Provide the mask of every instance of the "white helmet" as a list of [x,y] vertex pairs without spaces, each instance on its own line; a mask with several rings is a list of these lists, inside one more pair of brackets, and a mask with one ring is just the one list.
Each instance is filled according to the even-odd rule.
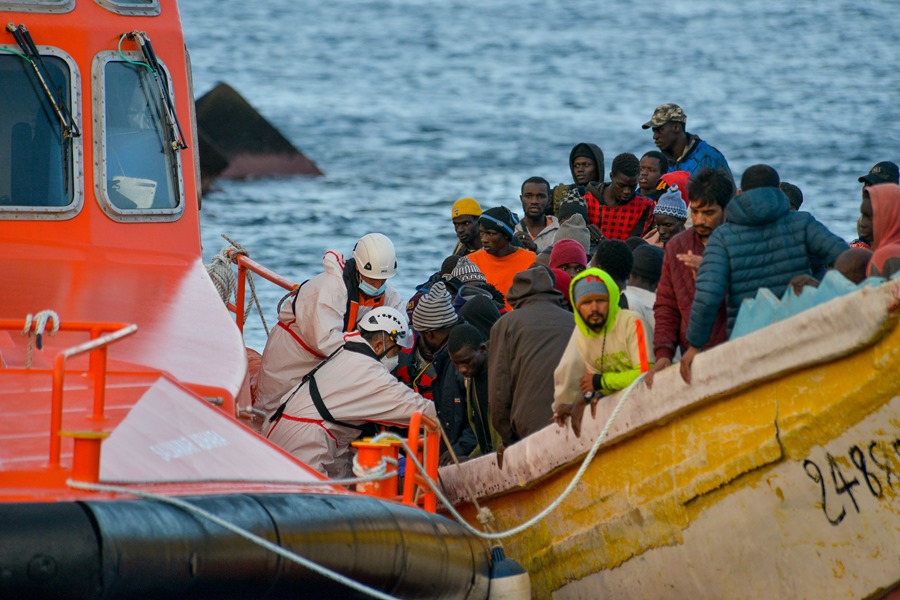
[[358,241],[353,250],[352,256],[355,260],[357,269],[360,274],[376,279],[387,279],[396,275],[397,269],[396,255],[394,246],[390,239],[381,233],[371,233],[364,236]]
[[413,337],[409,328],[406,315],[392,307],[382,306],[368,312],[360,318],[357,324],[358,329],[368,332],[384,331],[398,345],[406,349],[411,348],[413,344]]

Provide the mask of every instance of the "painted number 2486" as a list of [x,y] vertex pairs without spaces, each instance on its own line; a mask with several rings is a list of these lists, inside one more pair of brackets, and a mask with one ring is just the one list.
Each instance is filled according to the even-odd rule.
[[[900,439],[896,439],[892,443],[884,444],[874,441],[869,442],[866,453],[859,445],[852,445],[848,451],[849,459],[856,469],[850,473],[849,479],[837,461],[830,453],[826,453],[827,466],[834,491],[838,496],[846,494],[858,514],[860,510],[853,488],[863,484],[876,499],[883,498],[887,487],[893,491],[895,483],[900,485],[900,476],[893,469],[889,451],[885,446],[890,445],[896,455],[900,458]],[[827,486],[822,470],[816,462],[806,458],[803,463],[807,475],[820,486],[823,513],[828,521],[834,526],[840,525],[848,512],[843,502],[838,502],[841,510],[833,517],[829,514]]]

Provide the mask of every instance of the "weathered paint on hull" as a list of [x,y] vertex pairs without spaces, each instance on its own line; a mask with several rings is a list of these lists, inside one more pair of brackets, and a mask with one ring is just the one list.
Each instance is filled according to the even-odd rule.
[[[611,597],[669,598],[854,597],[876,596],[899,581],[900,501],[900,433],[900,336],[894,316],[887,317],[874,344],[831,362],[815,364],[767,381],[759,381],[741,391],[691,404],[670,418],[640,425],[638,433],[619,433],[617,441],[599,452],[576,489],[562,507],[537,526],[506,541],[507,554],[520,561],[531,575],[535,597],[584,598]],[[519,490],[492,497],[475,492],[496,516],[495,530],[520,524],[558,497],[579,467],[577,463],[552,473],[537,485],[520,480]],[[485,472],[487,462],[484,458],[473,470]],[[675,381],[658,377],[657,386]],[[558,433],[564,444],[571,434]],[[544,454],[553,454],[544,439]],[[635,392],[635,403],[646,399]]]

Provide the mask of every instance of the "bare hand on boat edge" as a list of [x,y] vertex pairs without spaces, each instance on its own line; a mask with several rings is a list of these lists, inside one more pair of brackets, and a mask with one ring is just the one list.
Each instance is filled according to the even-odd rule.
[[692,363],[695,357],[699,352],[700,350],[693,346],[689,346],[688,349],[683,356],[680,363],[680,372],[683,379],[687,384],[691,385],[692,375]]
[[577,401],[573,404],[563,404],[557,407],[554,411],[553,419],[559,427],[565,427],[567,420],[571,417],[572,430],[576,437],[580,437],[582,420],[586,406],[590,404],[592,418],[596,418],[596,408],[599,401],[604,395],[598,391],[593,389],[593,373],[587,372],[582,376],[580,383],[583,394],[583,401]]
[[672,364],[671,359],[663,357],[658,359],[654,366],[649,369],[645,376],[644,381],[648,389],[652,389],[655,374],[663,370]]

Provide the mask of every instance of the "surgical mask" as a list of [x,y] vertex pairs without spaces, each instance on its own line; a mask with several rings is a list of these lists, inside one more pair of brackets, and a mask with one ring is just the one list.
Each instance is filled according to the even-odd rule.
[[388,354],[393,348],[388,348],[386,336],[384,332],[382,332],[382,347],[387,349],[382,352],[378,357],[381,363],[386,367],[389,372],[391,372],[396,368],[399,363],[399,354],[389,358]]
[[380,360],[381,362],[390,373],[398,366],[399,362],[399,354],[394,356],[383,356]]
[[386,288],[386,281],[378,288],[376,288],[364,280],[360,280],[359,285],[359,290],[363,293],[371,297],[376,297],[381,295],[385,292]]

